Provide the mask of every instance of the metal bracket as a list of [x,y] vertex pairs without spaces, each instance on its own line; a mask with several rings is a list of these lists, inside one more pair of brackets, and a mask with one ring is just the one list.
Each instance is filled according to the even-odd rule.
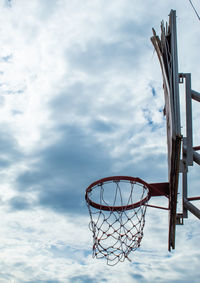
[[184,224],[183,217],[184,219],[183,214],[179,213],[178,213],[176,215],[176,225],[183,225]]
[[180,159],[179,169],[179,173],[184,173],[188,172],[187,165],[186,167],[186,162],[182,159],[181,161]]
[[183,84],[184,80],[183,79],[183,73],[179,73],[179,84]]

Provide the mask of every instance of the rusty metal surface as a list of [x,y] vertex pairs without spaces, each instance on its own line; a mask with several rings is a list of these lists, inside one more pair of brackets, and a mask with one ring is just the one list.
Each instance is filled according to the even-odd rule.
[[161,34],[160,39],[156,34],[155,30],[153,28],[153,36],[151,40],[156,51],[160,64],[162,72],[163,78],[163,83],[165,102],[164,114],[166,115],[167,147],[168,145],[168,175],[170,196],[169,197],[169,206],[170,210],[169,217],[169,240],[168,249],[170,250],[175,248],[175,233],[176,221],[177,203],[178,183],[179,175],[180,155],[181,143],[182,135],[181,137],[180,116],[179,93],[179,85],[178,62],[177,50],[176,33],[176,11],[171,10],[169,17],[169,22],[165,26],[163,21],[161,24]]

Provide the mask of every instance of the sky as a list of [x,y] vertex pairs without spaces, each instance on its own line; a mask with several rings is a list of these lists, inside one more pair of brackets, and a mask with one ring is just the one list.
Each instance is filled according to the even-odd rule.
[[[188,1],[124,0],[31,0],[0,0],[0,159],[0,174],[1,178],[0,193],[0,282],[41,283],[80,283],[107,282],[111,283],[144,282],[198,282],[200,258],[199,246],[200,238],[200,221],[190,214],[182,226],[177,227],[175,251],[168,252],[168,211],[147,208],[144,236],[140,249],[130,255],[132,262],[126,261],[112,267],[106,265],[106,260],[92,259],[92,234],[88,227],[89,215],[84,198],[85,190],[90,183],[107,176],[120,175],[139,177],[148,182],[167,182],[167,157],[166,122],[163,116],[164,100],[161,71],[157,57],[150,40],[153,26],[159,35],[161,20],[167,21],[171,9],[176,10],[177,16],[179,71],[192,73],[192,89],[199,91],[200,87],[198,67],[199,63],[199,43],[200,23]],[[189,196],[198,196],[199,176],[199,168],[195,165],[189,169]],[[199,110],[195,101],[193,105],[194,145],[200,145],[199,124]],[[163,197],[154,200],[157,205],[167,205]],[[181,85],[181,112],[184,117],[183,89]],[[199,1],[192,2],[200,14]],[[181,119],[183,132],[185,123],[185,118]],[[181,211],[181,200],[177,205]]]

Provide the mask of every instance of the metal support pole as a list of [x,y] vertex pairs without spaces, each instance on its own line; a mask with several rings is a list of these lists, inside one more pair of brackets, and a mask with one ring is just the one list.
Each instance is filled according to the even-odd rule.
[[200,200],[200,197],[192,197],[188,198],[189,201],[193,201]]
[[183,201],[182,199],[183,205],[183,218],[188,218],[188,211],[184,205],[184,199],[188,198],[187,197],[187,172],[183,172],[182,177],[182,182],[183,196],[182,194]]
[[199,166],[200,164],[200,154],[195,151],[193,151],[193,159]]
[[184,203],[184,199],[187,199],[188,192],[187,191],[187,185],[188,181],[187,180],[187,176],[188,168],[186,160],[187,156],[187,152],[184,148],[186,148],[187,139],[185,138],[183,138],[183,161],[184,169],[183,167],[182,178],[182,200],[183,214],[183,218],[187,218],[188,216],[188,210],[185,208]]
[[185,198],[184,201],[184,207],[187,209],[198,218],[200,219],[200,210],[196,207],[190,202]]
[[193,143],[192,124],[192,109],[191,86],[191,74],[189,73],[185,73],[187,74],[183,74],[183,75],[185,79],[185,89],[186,113],[186,135],[187,141],[186,145],[187,149],[187,154],[186,158],[187,166],[192,166],[193,164]]
[[199,102],[200,102],[200,93],[197,92],[193,90],[191,90],[191,94],[192,98],[193,99]]
[[[200,154],[198,153],[194,150],[193,151],[193,159],[199,166],[200,164]],[[187,149],[186,146],[183,146],[183,154],[186,154],[187,153]]]

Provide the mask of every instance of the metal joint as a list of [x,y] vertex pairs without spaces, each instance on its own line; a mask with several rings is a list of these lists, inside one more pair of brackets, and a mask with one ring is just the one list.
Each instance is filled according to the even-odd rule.
[[184,80],[183,82],[183,73],[179,73],[179,84],[183,84]]
[[183,219],[183,214],[179,213],[177,213],[176,216],[176,225],[183,225],[184,224]]

